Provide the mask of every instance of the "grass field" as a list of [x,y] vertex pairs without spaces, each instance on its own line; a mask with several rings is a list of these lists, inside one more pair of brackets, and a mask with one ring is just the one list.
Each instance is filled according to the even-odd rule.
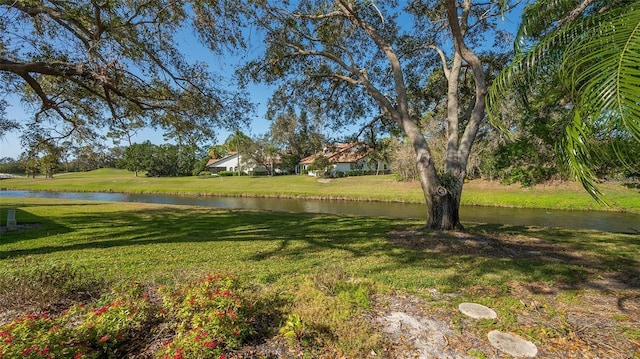
[[[640,243],[639,236],[601,232],[501,226],[466,223],[467,233],[422,232],[420,221],[310,214],[288,214],[254,211],[227,211],[198,207],[21,198],[1,198],[0,213],[15,207],[20,223],[40,223],[33,229],[0,233],[0,325],[12,313],[48,310],[66,301],[55,296],[78,285],[65,274],[58,278],[56,269],[63,265],[80,272],[81,282],[102,283],[107,287],[133,281],[143,283],[151,291],[160,285],[173,286],[210,273],[231,273],[240,278],[262,312],[256,317],[265,320],[259,333],[265,341],[282,339],[283,328],[295,334],[287,343],[298,357],[369,357],[371,352],[392,354],[394,349],[363,317],[363,313],[384,311],[385,302],[410,297],[420,298],[429,315],[445,317],[456,329],[449,340],[451,346],[475,343],[473,349],[460,349],[477,358],[494,357],[484,338],[488,329],[499,329],[519,334],[537,344],[542,357],[638,357],[640,353],[640,333],[637,329],[640,311]],[[492,306],[501,316],[497,321],[468,322],[456,312],[458,302],[472,301]],[[30,182],[49,185],[78,180],[78,187],[96,190],[105,183],[88,175]],[[141,178],[130,181],[149,181],[148,188],[156,191],[183,178],[167,182]],[[221,179],[190,179],[195,182],[212,183]],[[245,182],[279,180],[262,177]],[[149,338],[138,338],[136,342],[149,344]],[[268,357],[237,354],[241,357]]]
[[[97,358],[116,357],[160,358],[164,355],[191,358],[218,357],[221,352],[229,358],[275,358],[273,351],[290,352],[290,358],[405,358],[411,354],[411,341],[383,335],[373,321],[391,310],[419,306],[423,320],[438,318],[452,327],[446,349],[477,358],[499,358],[487,341],[486,332],[495,329],[515,333],[537,344],[541,357],[581,358],[586,357],[640,358],[640,240],[637,235],[584,231],[463,223],[468,231],[448,233],[423,231],[421,221],[366,217],[214,209],[201,207],[0,197],[0,218],[4,220],[7,209],[16,209],[19,224],[33,224],[27,230],[0,232],[0,334],[8,344],[0,342],[0,356],[31,351],[36,342],[63,351],[73,342],[94,351],[74,354]],[[61,174],[52,179],[13,179],[0,181],[1,188],[65,191],[105,191],[210,196],[302,197],[374,201],[423,202],[419,183],[398,182],[391,176],[370,176],[323,180],[307,176],[235,177],[137,178],[127,171],[105,169],[83,173]],[[240,327],[215,327],[212,331],[221,333],[205,354],[186,323],[177,321],[185,307],[168,319],[162,312],[169,307],[159,293],[165,288],[176,288],[194,301],[195,289],[180,287],[195,280],[229,272],[242,283],[240,296],[255,304],[244,314],[255,329],[240,348],[223,347]],[[472,180],[465,185],[462,204],[513,207],[614,210],[640,212],[640,193],[620,184],[602,184],[612,207],[600,206],[573,182],[526,188]],[[45,313],[77,324],[74,339],[58,339],[50,334],[33,331],[21,315]],[[118,307],[130,315],[140,302],[126,308],[127,296],[108,294],[128,283],[140,283],[153,299],[145,315],[136,320],[116,316]],[[488,305],[499,313],[498,320],[473,322],[460,315],[456,306],[465,300]],[[79,324],[78,314],[67,320],[64,313],[76,313],[80,301],[94,306]],[[114,321],[99,331],[100,323],[90,321],[105,310],[105,319]],[[25,341],[22,348],[9,336],[19,332]]]
[[[429,287],[455,291],[465,287],[480,285],[499,285],[510,279],[526,281],[580,281],[583,269],[570,263],[540,262],[491,262],[491,258],[451,257],[444,253],[423,253],[389,243],[388,233],[399,228],[419,228],[420,222],[395,219],[247,211],[229,211],[200,207],[151,205],[132,203],[111,203],[38,199],[4,199],[0,209],[18,208],[17,217],[22,223],[42,222],[40,227],[26,231],[1,233],[0,258],[9,268],[18,259],[32,258],[40,262],[68,261],[97,271],[100,276],[114,281],[121,277],[164,283],[170,282],[185,272],[197,275],[208,271],[235,272],[251,280],[265,283],[292,275],[314,274],[319,266],[343,266],[348,272],[362,272],[373,280],[406,290]],[[608,258],[609,270],[617,266],[616,261],[623,263],[634,261],[640,245],[634,236],[584,231],[540,230],[511,227],[496,229],[494,225],[467,223],[471,233],[496,233],[519,236],[533,233],[547,241],[567,244]],[[424,269],[425,260],[434,264]]]
[[[399,182],[391,175],[353,177],[320,181],[316,178],[307,176],[244,177],[198,177],[162,178],[134,177],[133,172],[111,169],[102,169],[96,171],[77,173],[61,174],[52,179],[39,178],[33,179],[28,178],[4,180],[0,182],[2,188],[34,190],[104,192],[108,191],[138,193],[156,193],[186,195],[233,196],[307,197],[311,198],[390,201],[425,203],[419,182]],[[462,204],[490,206],[579,210],[610,210],[640,212],[640,191],[636,188],[628,188],[619,183],[605,183],[600,186],[611,206],[605,206],[597,203],[576,183],[568,182],[551,185],[523,188],[518,185],[504,186],[496,183],[479,180],[474,180],[466,184],[463,191]]]

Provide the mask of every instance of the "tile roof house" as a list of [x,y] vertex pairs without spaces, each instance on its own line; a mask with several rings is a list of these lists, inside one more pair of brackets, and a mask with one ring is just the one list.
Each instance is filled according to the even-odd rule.
[[306,170],[309,175],[316,176],[320,175],[322,171],[317,169],[313,170],[310,169],[311,164],[320,156],[325,156],[333,166],[327,170],[330,176],[336,176],[340,173],[344,173],[355,170],[376,171],[381,169],[388,170],[389,168],[388,164],[376,160],[372,160],[369,156],[373,150],[361,144],[355,143],[346,143],[344,144],[338,144],[334,146],[326,147],[321,151],[313,155],[303,158],[300,162],[300,167],[302,171]]

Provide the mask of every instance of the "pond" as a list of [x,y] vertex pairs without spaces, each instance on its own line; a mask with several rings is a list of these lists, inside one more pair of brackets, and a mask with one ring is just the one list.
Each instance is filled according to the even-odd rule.
[[[249,209],[273,211],[305,213],[319,213],[376,217],[407,218],[426,219],[426,210],[423,204],[388,203],[382,202],[336,201],[320,200],[242,197],[203,197],[145,194],[100,193],[55,192],[37,191],[19,191],[5,190],[0,192],[0,197],[31,197],[129,202],[203,206],[227,209]],[[471,222],[526,226],[534,226],[600,230],[609,232],[640,233],[640,214],[598,211],[570,211],[558,210],[505,208],[476,206],[462,206],[460,213],[463,222]]]

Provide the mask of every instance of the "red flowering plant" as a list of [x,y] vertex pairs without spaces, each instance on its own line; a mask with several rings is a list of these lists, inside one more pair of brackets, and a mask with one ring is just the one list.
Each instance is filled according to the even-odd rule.
[[240,347],[244,339],[253,332],[248,316],[249,305],[240,298],[240,289],[238,281],[231,275],[210,275],[205,278],[179,286],[174,290],[164,288],[160,290],[164,300],[163,305],[164,312],[175,321],[175,336],[173,340],[165,342],[161,350],[157,353],[157,357],[165,359],[210,358],[224,358],[224,353],[230,349],[235,349]]
[[123,340],[149,320],[151,314],[149,303],[142,291],[142,286],[135,284],[126,288],[119,293],[115,291],[109,295],[102,297],[95,306],[77,304],[58,316],[50,316],[45,314],[20,317],[11,322],[0,327],[0,358],[100,358],[117,346],[119,341]]
[[74,328],[76,339],[81,341],[101,352],[105,353],[114,348],[123,340],[142,329],[145,324],[149,322],[153,314],[151,306],[147,297],[144,293],[144,287],[138,283],[132,283],[123,287],[119,288],[104,296],[89,309],[85,306],[76,305],[70,309],[69,316],[81,316],[81,323]]
[[0,358],[82,358],[97,358],[86,346],[72,339],[73,335],[71,329],[66,326],[68,317],[62,316],[57,317],[49,316],[46,312],[39,315],[31,315],[24,317],[20,317],[11,322],[0,327]]

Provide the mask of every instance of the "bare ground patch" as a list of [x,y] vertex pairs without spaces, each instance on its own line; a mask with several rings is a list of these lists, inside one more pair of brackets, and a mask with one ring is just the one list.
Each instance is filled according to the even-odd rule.
[[[486,337],[489,327],[502,325],[500,315],[515,318],[515,325],[520,335],[536,344],[539,351],[538,358],[640,358],[640,289],[637,269],[628,269],[624,272],[605,272],[589,268],[595,261],[567,245],[555,244],[533,237],[521,235],[484,235],[456,232],[431,232],[427,235],[421,230],[408,229],[389,232],[388,237],[390,242],[398,246],[418,250],[463,255],[484,256],[493,258],[530,259],[542,261],[568,263],[583,266],[590,272],[586,280],[576,283],[508,282],[508,296],[521,304],[511,313],[500,313],[496,324],[478,324],[475,320],[458,315],[454,300],[442,297],[420,302],[417,298],[401,297],[387,298],[389,312],[393,312],[401,308],[409,308],[405,313],[414,317],[416,321],[434,320],[450,325],[442,328],[441,334],[446,341],[422,341],[422,344],[431,343],[439,347],[441,357],[428,355],[438,348],[421,349],[418,345],[413,351],[397,358],[426,358],[430,357],[461,358],[478,352],[488,358],[501,358],[508,357],[492,348]],[[466,288],[464,294],[476,297],[499,297],[504,288]],[[398,345],[412,344],[406,340]],[[395,338],[404,338],[397,333]]]

